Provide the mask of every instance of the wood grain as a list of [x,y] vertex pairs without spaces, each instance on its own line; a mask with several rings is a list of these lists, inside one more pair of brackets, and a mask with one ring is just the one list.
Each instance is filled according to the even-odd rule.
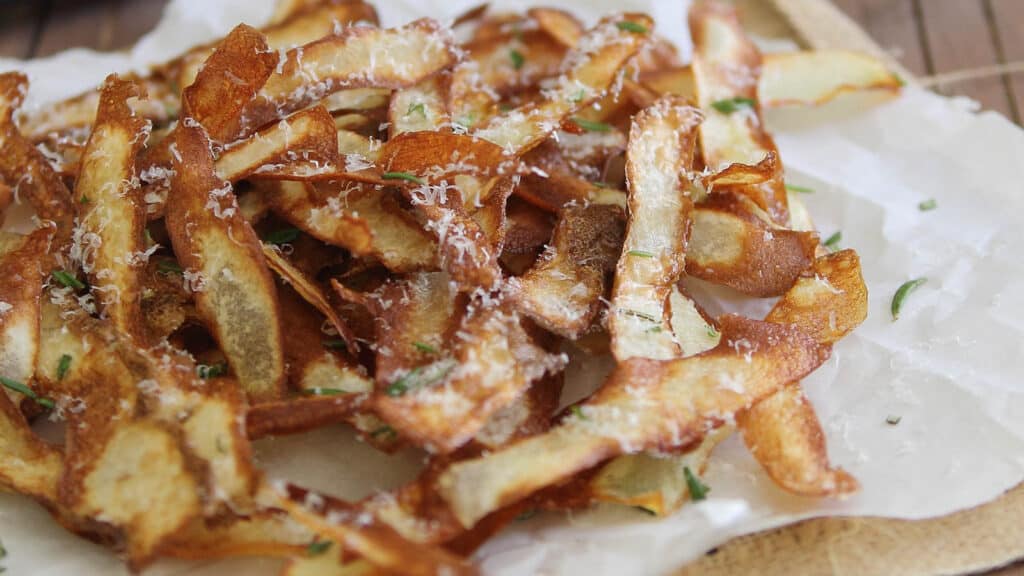
[[29,58],[32,54],[35,33],[41,23],[44,8],[43,3],[20,3],[14,6],[0,8],[0,57]]
[[[1024,61],[1024,1],[1018,0],[990,0],[990,16],[995,28],[997,44],[1004,62],[1011,62]],[[1018,73],[1004,79],[1010,97],[1010,101],[1015,113],[1015,118],[1018,123],[1024,123],[1024,73]]]
[[[920,5],[925,44],[931,63],[932,73],[941,73],[995,64],[999,62],[998,54],[986,14],[985,4],[979,0],[924,0]],[[964,94],[980,102],[984,108],[996,110],[1009,117],[1014,117],[1002,77],[996,76],[957,83],[954,88],[957,94]],[[1017,35],[1021,33],[1021,22],[1015,23]]]
[[916,17],[913,0],[834,0],[835,4],[865,29],[868,33],[882,48],[890,53],[912,73],[919,76],[923,76],[929,74],[920,31]]

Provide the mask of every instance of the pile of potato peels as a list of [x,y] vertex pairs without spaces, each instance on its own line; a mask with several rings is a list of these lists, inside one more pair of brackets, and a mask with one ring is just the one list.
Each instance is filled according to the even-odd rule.
[[[160,557],[209,558],[255,555],[287,558],[284,575],[471,574],[471,551],[524,512],[616,501],[665,516],[708,491],[699,477],[715,444],[738,427],[752,453],[781,488],[802,495],[841,496],[857,489],[857,480],[829,463],[821,427],[799,384],[866,315],[867,296],[856,252],[823,246],[805,210],[785,183],[782,160],[761,119],[762,108],[819,104],[848,91],[899,91],[900,80],[868,56],[839,52],[760,55],[730,8],[701,0],[689,13],[695,58],[685,66],[645,14],[609,14],[588,30],[566,12],[536,7],[525,14],[490,14],[483,6],[455,20],[454,32],[429,18],[383,30],[371,5],[356,1],[282,1],[272,23],[260,31],[241,24],[219,43],[196,48],[144,77],[110,76],[100,89],[32,113],[18,113],[28,82],[21,73],[0,74],[0,215],[16,202],[32,207],[34,230],[0,233],[0,486],[37,500],[64,528],[114,548],[137,571]],[[419,478],[399,489],[353,503],[265,477],[254,463],[251,441],[340,423],[352,426],[364,441],[383,451],[418,446],[430,457]],[[751,297],[780,297],[764,319],[708,315],[683,287],[687,275]],[[611,352],[616,367],[591,396],[559,411],[567,349],[579,358]],[[46,418],[63,423],[63,445],[42,441],[29,424]]]

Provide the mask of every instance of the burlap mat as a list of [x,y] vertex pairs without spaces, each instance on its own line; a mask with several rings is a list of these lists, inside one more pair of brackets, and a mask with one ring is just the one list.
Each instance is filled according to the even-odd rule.
[[[877,518],[828,518],[816,519],[735,539],[678,572],[679,576],[705,576],[757,574],[765,576],[844,575],[889,575],[926,576],[980,572],[1024,560],[1024,487],[1024,482],[988,504],[935,519],[912,521]],[[912,75],[882,49],[857,25],[827,0],[736,0],[742,11],[745,26],[756,34],[772,38],[791,38],[810,48],[854,49],[874,54],[884,59],[905,78],[912,80]],[[1000,576],[1024,576],[1024,563],[995,572]]]

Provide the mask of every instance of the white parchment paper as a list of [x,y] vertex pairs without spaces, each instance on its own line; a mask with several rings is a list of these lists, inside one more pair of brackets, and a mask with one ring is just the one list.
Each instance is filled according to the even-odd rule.
[[[769,481],[735,437],[716,450],[705,479],[712,488],[708,501],[688,506],[673,518],[656,520],[631,510],[601,508],[577,515],[543,515],[510,527],[477,554],[487,574],[654,574],[666,572],[734,536],[819,515],[876,515],[923,519],[988,502],[1024,478],[1024,236],[1024,132],[996,113],[974,113],[969,103],[910,88],[900,98],[866,110],[838,103],[819,109],[771,111],[767,114],[791,182],[815,189],[804,198],[823,235],[842,230],[842,245],[859,250],[870,295],[870,316],[858,330],[836,346],[832,358],[804,383],[827,431],[831,457],[861,480],[862,492],[843,502],[798,498],[782,492]],[[240,20],[258,26],[270,13],[272,0],[173,0],[160,26],[127,53],[103,55],[79,50],[33,62],[0,61],[0,70],[20,68],[33,80],[28,106],[38,106],[93,87],[109,72],[143,68],[226,32]],[[356,442],[347,430],[332,428],[301,436],[258,442],[258,462],[273,475],[351,499],[397,484],[414,474],[422,456],[415,453],[386,457]],[[2,564],[14,575],[127,574],[111,553],[62,531],[39,506],[17,495],[0,495],[0,538],[9,552]],[[542,3],[570,8],[589,22],[610,10],[642,10],[655,15],[659,31],[689,53],[684,2],[581,0]],[[278,561],[250,559],[202,565],[163,560],[147,574],[274,574]],[[451,17],[477,0],[378,2],[384,24],[396,25],[418,16]],[[906,301],[900,321],[892,322],[888,308],[893,293],[903,281],[922,276],[929,281]],[[599,381],[600,360],[570,367],[574,383]],[[534,2],[511,0],[491,3],[499,8],[522,9]],[[919,212],[918,203],[933,197],[938,209]],[[900,416],[899,425],[887,425],[886,416]]]

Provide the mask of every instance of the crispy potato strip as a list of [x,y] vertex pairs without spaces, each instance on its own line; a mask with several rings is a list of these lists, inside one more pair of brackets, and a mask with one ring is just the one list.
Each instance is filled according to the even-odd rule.
[[629,191],[629,219],[621,256],[617,264],[609,321],[612,354],[620,362],[632,357],[667,359],[678,357],[681,351],[671,329],[668,302],[669,293],[684,271],[689,219],[693,204],[687,193],[689,185],[686,175],[692,168],[697,126],[701,119],[700,113],[680,98],[666,97],[641,112],[634,121],[630,133],[626,168]]
[[[757,101],[757,85],[761,70],[761,54],[751,40],[744,34],[734,8],[702,0],[691,7],[689,19],[695,49],[693,69],[699,103],[706,116],[700,128],[700,142],[705,164],[715,172],[735,163],[754,165],[762,161],[766,155],[777,152],[774,142],[763,126]],[[772,180],[764,185],[738,187],[738,191],[748,196],[778,224],[785,225],[789,221],[787,199],[780,166]]]
[[564,209],[554,230],[551,244],[535,265],[520,278],[509,279],[512,297],[517,309],[548,330],[570,339],[576,339],[591,327],[601,308],[601,299],[607,291],[610,273],[614,270],[624,237],[623,215],[618,206],[594,205],[572,206]]
[[385,30],[367,27],[345,27],[340,32],[289,51],[275,73],[271,75],[253,102],[245,108],[242,133],[249,132],[288,113],[301,109],[342,89],[371,87],[396,89],[411,86],[454,62],[455,57],[449,32],[430,19],[422,19],[399,28]]
[[[837,50],[818,50],[764,54],[757,89],[758,99],[762,107],[768,109],[789,106],[815,106],[824,104],[845,93],[867,91],[881,91],[898,92],[902,84],[898,76],[889,71],[881,61],[867,54],[857,52]],[[641,76],[642,83],[659,94],[675,94],[691,98],[697,97],[692,70],[689,66],[670,69],[655,70]]]
[[653,23],[649,17],[637,14],[623,14],[602,19],[595,28],[584,34],[577,47],[566,56],[562,65],[563,75],[558,78],[556,87],[545,94],[538,104],[527,104],[495,117],[475,132],[476,136],[490,141],[502,147],[509,154],[520,155],[539,144],[551,134],[566,117],[602,96],[614,82],[617,74],[626,61],[634,55],[648,39],[648,33],[630,32],[630,26],[617,26],[623,22],[628,22],[636,29],[651,30]]
[[189,559],[208,559],[244,556],[287,557],[304,551],[315,535],[302,525],[296,522],[280,510],[264,509],[245,516],[220,518],[210,521],[198,520],[191,523],[176,535],[163,551],[166,556]]
[[450,123],[440,75],[426,79],[413,86],[393,92],[389,105],[388,118],[390,123],[389,130],[389,137],[393,138],[406,132],[429,131],[437,129]]
[[739,197],[724,194],[710,196],[694,210],[685,272],[695,277],[732,287],[746,294],[758,296],[773,296],[783,294],[813,261],[818,242],[818,234],[811,232],[800,232],[772,227],[752,212]]
[[[474,569],[463,560],[441,549],[416,543],[403,538],[395,531],[385,524],[375,521],[372,516],[359,514],[355,507],[331,497],[312,493],[298,487],[288,486],[286,494],[280,494],[270,487],[262,491],[262,499],[276,507],[286,510],[293,518],[320,536],[338,543],[378,567],[416,576],[430,576],[436,574],[466,575],[475,573]],[[416,562],[410,562],[409,557],[414,557]]]
[[444,453],[450,452],[470,440],[487,422],[491,416],[523,394],[530,384],[549,371],[560,369],[565,359],[549,354],[533,342],[507,303],[494,303],[485,308],[470,309],[457,334],[458,341],[450,356],[444,355],[427,364],[406,372],[388,382],[384,395],[377,395],[375,405],[378,413],[403,434],[432,451]]
[[[9,279],[0,284],[0,376],[27,386],[36,372],[36,364],[40,346],[40,299],[46,271],[47,257],[53,237],[53,229],[43,227],[26,236],[19,236],[0,231],[0,268]],[[0,394],[9,397],[16,407],[24,395],[5,386]]]
[[[844,470],[830,466],[823,431],[813,408],[804,395],[799,384],[785,388],[739,415],[738,421],[746,444],[774,481],[787,490],[801,495],[830,496],[849,494],[857,490],[858,482]],[[818,258],[814,264],[775,305],[765,320],[795,325],[824,345],[831,344],[844,336],[863,321],[867,313],[867,291],[860,272],[859,258],[851,249]]]
[[0,75],[0,175],[14,190],[16,195],[28,200],[40,219],[53,222],[57,228],[56,244],[61,247],[70,239],[73,227],[74,208],[71,202],[70,192],[42,154],[19,131],[14,121],[14,112],[20,107],[28,88],[28,80],[22,73],[11,72]]
[[279,397],[283,390],[285,374],[276,292],[256,234],[240,215],[231,185],[216,176],[209,143],[199,129],[182,126],[177,130],[169,149],[174,153],[174,174],[167,210],[167,227],[176,253],[185,270],[185,277],[195,294],[197,309],[223,350],[231,367],[251,400],[269,400]]
[[94,127],[82,156],[81,167],[75,189],[79,211],[79,225],[74,232],[75,243],[71,255],[80,261],[82,269],[89,274],[91,289],[118,331],[136,338],[145,338],[140,312],[141,284],[140,267],[148,257],[144,250],[145,211],[138,188],[134,185],[136,156],[149,134],[150,123],[135,115],[126,103],[129,98],[144,96],[137,85],[113,75],[107,78],[102,90]]
[[41,440],[33,433],[20,410],[6,394],[0,394],[0,487],[26,495],[51,505],[56,502],[58,485],[64,458],[59,450]]
[[729,316],[721,317],[722,341],[716,348],[694,357],[665,361],[634,359],[619,364],[601,388],[582,405],[580,412],[547,433],[522,440],[485,456],[453,464],[438,480],[438,490],[464,526],[471,526],[491,511],[521,499],[543,487],[556,484],[613,456],[653,449],[680,446],[701,438],[706,431],[720,425],[722,420],[812,371],[829,356],[829,347],[819,345],[794,328]]
[[324,242],[345,248],[357,255],[374,257],[391,271],[404,272],[437,268],[437,247],[428,234],[418,226],[412,216],[398,206],[390,191],[357,186],[317,185],[308,183],[283,181],[262,184],[273,211],[299,229]]

